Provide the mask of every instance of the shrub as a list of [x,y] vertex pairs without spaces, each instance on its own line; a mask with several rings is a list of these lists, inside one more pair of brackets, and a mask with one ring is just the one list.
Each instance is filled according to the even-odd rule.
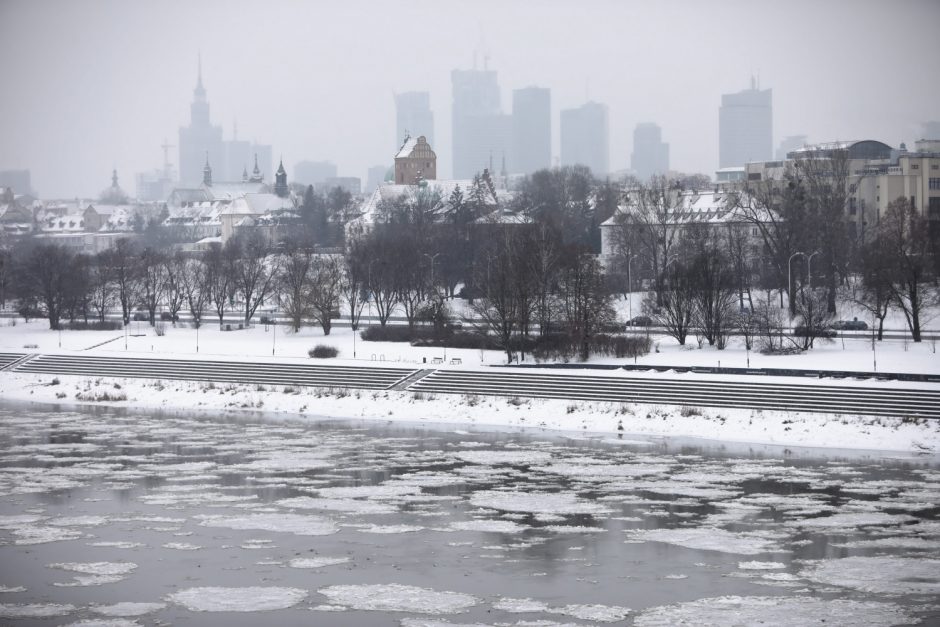
[[338,349],[332,346],[319,344],[308,351],[308,355],[313,358],[336,358],[339,352]]

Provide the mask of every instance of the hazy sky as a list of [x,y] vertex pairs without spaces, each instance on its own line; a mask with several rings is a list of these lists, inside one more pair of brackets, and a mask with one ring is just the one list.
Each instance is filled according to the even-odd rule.
[[613,169],[629,167],[633,127],[648,120],[662,125],[674,169],[713,173],[718,161],[717,124],[720,94],[746,88],[752,73],[774,92],[774,146],[786,135],[805,134],[815,141],[873,138],[895,145],[916,140],[923,122],[940,118],[940,3],[936,0],[887,1],[655,1],[367,1],[309,2],[0,0],[0,169],[28,168],[42,197],[93,196],[109,184],[112,167],[117,167],[123,188],[134,193],[134,173],[161,166],[163,138],[177,145],[179,125],[187,125],[199,51],[214,124],[222,125],[227,140],[237,119],[240,138],[273,144],[275,160],[281,154],[290,175],[296,161],[330,159],[339,165],[339,174],[364,177],[369,165],[391,165],[395,143],[394,92],[430,90],[441,177],[451,174],[450,69],[473,67],[475,49],[489,54],[489,67],[498,71],[504,111],[510,111],[512,89],[532,85],[552,88],[553,155],[558,155],[558,111],[591,99],[608,104],[610,113],[610,162]]

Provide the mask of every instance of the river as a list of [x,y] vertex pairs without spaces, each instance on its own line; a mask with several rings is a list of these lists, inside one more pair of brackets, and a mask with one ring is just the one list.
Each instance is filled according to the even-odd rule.
[[288,420],[259,416],[161,414],[98,408],[69,409],[0,404],[0,619],[26,625],[403,625],[407,627],[450,625],[729,625],[774,624],[879,625],[940,623],[940,469],[938,459],[657,439],[520,431],[512,433],[329,420]]

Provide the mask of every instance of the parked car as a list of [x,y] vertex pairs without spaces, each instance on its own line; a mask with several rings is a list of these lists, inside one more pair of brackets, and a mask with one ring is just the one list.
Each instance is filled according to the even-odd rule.
[[645,327],[652,326],[654,322],[651,317],[643,315],[637,316],[631,319],[626,322],[626,326]]
[[149,321],[149,318],[148,314],[141,312],[135,312],[132,317],[133,322],[134,321]]
[[818,338],[833,338],[837,336],[837,332],[829,328],[823,329],[821,328],[811,329],[803,325],[799,325],[794,328],[793,335],[797,337],[808,337],[810,336]]
[[866,322],[854,318],[853,320],[841,320],[833,323],[830,328],[836,330],[840,330],[863,331],[869,328]]
[[174,315],[168,312],[161,312],[160,317],[160,321],[170,321],[175,322],[179,321],[179,315]]

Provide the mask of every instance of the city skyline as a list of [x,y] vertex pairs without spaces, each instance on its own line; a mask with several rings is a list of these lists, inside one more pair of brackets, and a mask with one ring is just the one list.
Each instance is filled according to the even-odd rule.
[[[854,3],[850,14],[841,3],[819,6],[802,3],[815,19],[808,22],[787,6],[760,9],[772,29],[755,31],[753,15],[739,16],[745,3],[731,2],[705,8],[686,1],[648,7],[637,3],[592,2],[576,13],[562,2],[541,3],[537,20],[530,4],[512,3],[457,3],[444,7],[428,2],[404,2],[380,30],[368,24],[382,5],[298,7],[285,2],[259,8],[247,3],[150,4],[49,2],[38,4],[9,0],[0,5],[0,69],[22,97],[8,100],[1,121],[0,170],[31,170],[33,188],[46,197],[92,196],[105,186],[114,167],[126,181],[162,165],[162,143],[188,121],[197,56],[201,53],[214,124],[229,130],[237,119],[240,139],[268,144],[289,166],[303,160],[336,162],[340,175],[366,177],[367,168],[393,160],[387,141],[395,126],[394,93],[428,91],[437,131],[433,148],[442,158],[440,176],[452,175],[451,70],[485,66],[498,72],[503,113],[511,110],[511,91],[535,84],[551,90],[552,164],[560,157],[560,112],[593,100],[609,107],[610,170],[628,169],[636,123],[654,121],[669,138],[671,169],[712,175],[718,166],[718,111],[721,95],[745,89],[752,74],[774,92],[773,141],[804,134],[816,141],[876,138],[894,146],[917,139],[923,124],[936,119],[940,87],[926,79],[940,47],[929,26],[940,20],[938,4],[919,1],[883,6],[873,2]],[[863,64],[843,46],[831,46],[831,32],[864,33],[869,39],[904,43],[872,50],[879,53]],[[422,36],[422,49],[432,51],[415,64],[400,32]],[[349,48],[341,64],[329,52],[353,36],[364,45]],[[341,25],[317,37],[301,36],[322,19]],[[225,11],[229,27],[216,33],[200,28]],[[591,23],[592,37],[572,40],[566,32]],[[255,45],[245,48],[230,32],[252,32]],[[635,36],[623,37],[623,23],[646,23]],[[716,28],[736,32],[736,38],[713,37]],[[615,73],[599,60],[623,59]],[[29,43],[40,31],[48,44],[38,48]],[[187,44],[168,46],[166,32]],[[276,50],[276,62],[256,50]],[[880,93],[873,94],[867,81],[878,82]],[[675,80],[662,81],[665,72],[674,73]],[[518,31],[525,26],[525,46]]]

